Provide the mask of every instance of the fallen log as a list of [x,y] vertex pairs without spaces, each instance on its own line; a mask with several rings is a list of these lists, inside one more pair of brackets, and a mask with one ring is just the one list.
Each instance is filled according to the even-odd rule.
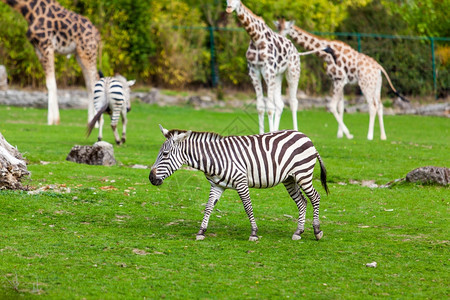
[[24,187],[21,182],[24,177],[30,175],[30,173],[27,169],[26,163],[21,153],[14,147],[9,144],[0,132],[0,189],[27,190],[27,187]]

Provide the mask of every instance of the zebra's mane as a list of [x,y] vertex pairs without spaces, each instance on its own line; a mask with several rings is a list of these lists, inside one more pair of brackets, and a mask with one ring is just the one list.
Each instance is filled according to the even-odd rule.
[[[225,137],[217,133],[211,132],[192,131],[191,134],[191,136],[207,136],[209,140],[210,139],[221,139]],[[186,130],[173,129],[168,132],[169,136],[173,136],[176,134],[188,132]]]

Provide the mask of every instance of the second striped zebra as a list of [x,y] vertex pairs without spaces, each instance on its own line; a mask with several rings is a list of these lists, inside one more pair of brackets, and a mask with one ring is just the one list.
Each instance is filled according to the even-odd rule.
[[[134,85],[135,80],[126,81],[126,78],[120,75],[117,75],[113,77],[106,77],[102,78],[95,84],[94,91],[94,105],[96,114],[95,115],[88,125],[88,130],[87,135],[89,136],[96,123],[99,122],[99,128],[98,141],[101,141],[103,137],[102,132],[104,120],[103,119],[103,114],[108,113],[111,117],[111,127],[114,133],[115,140],[118,145],[125,143],[126,139],[127,113],[131,110],[130,86]],[[120,115],[122,118],[122,136],[120,139],[117,127]]]

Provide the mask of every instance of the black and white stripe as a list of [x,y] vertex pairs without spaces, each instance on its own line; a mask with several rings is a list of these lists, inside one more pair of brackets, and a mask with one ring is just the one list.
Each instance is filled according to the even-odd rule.
[[292,130],[279,131],[259,135],[223,137],[215,133],[174,130],[169,131],[161,127],[162,132],[166,139],[150,172],[149,179],[153,185],[161,185],[163,181],[184,164],[203,171],[211,185],[209,200],[206,206],[203,221],[196,239],[203,239],[208,225],[210,215],[216,203],[225,189],[234,189],[238,192],[250,221],[252,229],[250,240],[257,240],[257,227],[254,217],[248,188],[269,188],[283,183],[299,210],[298,227],[292,238],[300,239],[304,229],[307,201],[302,192],[306,194],[311,201],[314,211],[313,227],[316,238],[320,239],[324,233],[320,230],[319,213],[320,196],[313,186],[312,180],[314,168],[317,158],[321,168],[321,182],[327,193],[326,172],[322,159],[309,138],[302,133]]
[[[94,91],[94,106],[96,113],[95,117],[91,121],[88,126],[88,135],[90,134],[96,122],[99,121],[99,131],[98,140],[102,141],[102,132],[104,120],[103,119],[103,113],[108,113],[111,117],[111,126],[114,132],[115,140],[117,144],[125,143],[126,139],[127,111],[128,113],[131,108],[130,93],[130,88],[136,81],[127,81],[123,76],[117,75],[114,77],[106,77],[102,78],[95,84]],[[120,116],[122,116],[122,137],[120,140],[117,128]]]

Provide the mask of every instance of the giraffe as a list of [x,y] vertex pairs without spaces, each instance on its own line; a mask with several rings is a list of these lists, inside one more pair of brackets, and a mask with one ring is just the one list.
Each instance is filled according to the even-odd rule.
[[338,123],[338,130],[337,137],[342,138],[344,133],[349,140],[353,138],[343,121],[344,105],[344,87],[347,83],[354,84],[358,84],[369,106],[369,128],[367,136],[367,140],[373,140],[374,123],[377,114],[378,114],[380,129],[380,136],[381,140],[386,140],[386,136],[383,119],[383,106],[381,102],[382,72],[386,77],[388,82],[393,92],[403,100],[408,102],[408,100],[398,93],[394,87],[387,73],[381,65],[372,58],[355,50],[348,45],[340,41],[329,40],[321,38],[309,33],[294,25],[294,21],[287,21],[281,19],[274,22],[280,34],[284,36],[290,35],[292,39],[302,47],[309,50],[319,49],[326,45],[330,46],[334,52],[334,59],[331,54],[319,52],[318,56],[324,59],[327,64],[327,75],[330,76],[333,82],[333,92],[332,99],[329,105],[329,109],[336,119]]
[[[297,50],[291,41],[284,37],[272,31],[262,18],[258,17],[239,0],[227,0],[227,7],[226,11],[229,15],[235,11],[239,20],[251,38],[246,54],[247,61],[250,77],[256,93],[259,124],[259,134],[264,133],[264,120],[266,111],[269,119],[269,131],[278,131],[281,115],[284,105],[281,94],[283,74],[287,81],[290,107],[292,111],[293,128],[298,131],[297,120],[297,112],[298,106],[297,93],[298,83],[300,75],[300,59]],[[267,101],[264,97],[262,85],[261,76],[264,78],[267,86]]]
[[55,52],[64,55],[75,53],[78,62],[81,67],[88,93],[89,104],[88,105],[88,121],[91,120],[95,113],[93,103],[93,90],[95,81],[98,79],[96,63],[97,63],[97,54],[100,42],[100,33],[88,19],[64,8],[59,3],[54,0],[1,0],[23,15],[28,23],[28,29],[26,34],[28,39],[34,47],[41,64],[44,70],[46,78],[46,85],[48,92],[48,125],[55,125],[59,124],[60,120],[57,98],[57,89],[55,76],[54,57]]

